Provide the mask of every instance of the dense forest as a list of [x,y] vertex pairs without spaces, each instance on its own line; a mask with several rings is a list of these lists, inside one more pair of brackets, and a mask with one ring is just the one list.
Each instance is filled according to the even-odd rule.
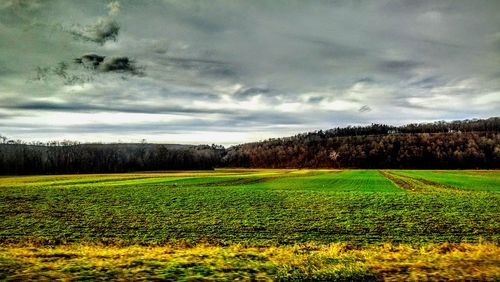
[[339,128],[302,134],[291,137],[281,138],[235,146],[228,149],[223,161],[226,166],[247,167],[285,168],[292,167],[302,168],[309,167],[313,168],[322,167],[353,168],[414,168],[418,169],[433,168],[451,169],[456,168],[500,168],[500,118],[495,117],[484,120],[471,120],[414,124],[397,127],[379,124],[374,124],[366,126]]
[[125,172],[132,171],[210,169],[217,167],[288,168],[315,168],[324,167],[347,168],[414,168],[418,169],[431,168],[451,169],[456,168],[500,168],[500,118],[480,119],[459,121],[412,124],[397,127],[380,124],[364,126],[337,128],[324,131],[311,132],[294,136],[238,145],[226,149],[222,146],[214,145],[201,145],[197,146],[183,145],[147,144],[80,144],[76,142],[25,143],[21,141],[14,141],[0,135],[0,174],[40,174],[73,173]]

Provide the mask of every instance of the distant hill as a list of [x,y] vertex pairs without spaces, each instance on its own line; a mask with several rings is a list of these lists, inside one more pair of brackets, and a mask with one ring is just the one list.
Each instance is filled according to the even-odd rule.
[[494,117],[487,119],[480,119],[446,122],[442,121],[431,123],[411,124],[398,127],[380,124],[373,124],[369,126],[346,127],[300,134],[290,137],[270,139],[265,141],[250,143],[234,146],[228,149],[223,161],[224,165],[232,167],[299,168],[335,167],[342,168],[416,168],[420,169],[431,168],[500,168],[500,118]]

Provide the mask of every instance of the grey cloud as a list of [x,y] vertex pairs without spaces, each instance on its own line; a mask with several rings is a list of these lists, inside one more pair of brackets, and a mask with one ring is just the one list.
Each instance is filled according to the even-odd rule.
[[440,86],[444,85],[445,83],[441,77],[437,76],[429,76],[422,78],[412,82],[408,86],[413,87],[425,89],[431,89]]
[[[22,24],[29,23],[38,12],[42,8],[45,3],[41,1],[37,0],[2,0],[0,3],[0,22],[11,26],[15,24]],[[45,1],[49,2],[50,0]]]
[[6,120],[9,119],[16,117],[23,116],[21,115],[9,113],[9,114],[4,113],[0,113],[0,119]]
[[3,0],[0,4],[0,10],[3,9],[21,9],[34,10],[38,9],[41,5],[40,1],[36,0]]
[[98,68],[99,65],[104,61],[105,57],[106,56],[102,56],[92,53],[88,54],[86,54],[78,58],[75,58],[74,61],[75,63],[80,64],[87,68],[94,69]]
[[82,56],[73,60],[75,64],[83,66],[85,71],[73,68],[66,62],[62,61],[53,66],[37,66],[32,80],[37,81],[46,81],[52,77],[60,78],[67,85],[79,84],[92,81],[98,72],[105,73],[116,73],[138,75],[142,75],[143,73],[142,68],[137,66],[134,60],[130,59],[127,57],[107,57],[91,53]]
[[[109,133],[120,132],[121,134],[126,133],[151,133],[156,134],[164,132],[183,133],[187,133],[196,130],[203,131],[208,126],[214,126],[213,123],[202,122],[198,120],[194,120],[189,122],[173,123],[174,124],[166,123],[153,123],[143,124],[139,123],[125,124],[115,124],[97,123],[76,127],[58,126],[42,127],[34,128],[32,124],[20,124],[16,126],[30,128],[30,129],[24,130],[33,133],[48,133],[59,134],[63,133],[66,134],[70,133],[79,134],[90,134],[94,132]],[[224,131],[224,126],[219,126],[220,131]]]
[[327,97],[319,96],[315,96],[313,97],[309,97],[307,100],[307,102],[314,104],[317,104],[327,99],[325,98]]
[[114,18],[120,10],[120,4],[117,2],[110,2],[108,5],[109,12],[107,17],[103,18],[99,18],[96,23],[92,24],[82,27],[77,25],[67,31],[77,38],[97,43],[102,45],[107,41],[111,40],[116,41],[120,30],[120,26],[119,25]]
[[92,77],[88,75],[80,73],[75,73],[74,70],[70,69],[68,64],[62,61],[54,66],[36,66],[34,75],[28,81],[43,81],[47,82],[50,78],[59,78],[67,85],[79,84],[93,80]]
[[138,68],[135,64],[135,62],[127,57],[112,57],[110,58],[106,58],[103,62],[98,68],[104,72],[126,72],[134,74],[139,74],[140,72]]
[[251,88],[247,88],[241,89],[239,90],[234,93],[234,96],[239,99],[249,99],[256,96],[265,94],[270,93],[270,89],[258,87],[249,87]]
[[228,63],[220,60],[206,59],[194,58],[172,57],[167,57],[165,58],[160,58],[157,62],[160,64],[167,66],[172,66],[180,69],[189,71],[193,71],[199,74],[212,77],[228,78],[233,78],[238,75],[238,71],[232,66]]
[[372,110],[368,105],[364,105],[358,109],[358,112],[362,113],[366,112],[370,112]]
[[274,113],[259,111],[254,112],[237,114],[231,117],[233,122],[237,121],[236,124],[241,126],[245,125],[246,126],[254,124],[258,124],[267,126],[288,125],[299,125],[303,123],[308,118],[304,117],[300,117],[295,114],[291,113]]
[[[252,119],[253,116],[244,115],[228,118],[223,118],[216,120],[210,120],[199,118],[193,118],[189,120],[179,120],[171,122],[160,122],[138,123],[131,121],[124,124],[113,124],[101,122],[91,124],[81,125],[77,127],[65,126],[48,126],[40,128],[33,127],[33,124],[19,123],[14,125],[23,128],[27,131],[35,133],[40,132],[68,133],[117,132],[152,133],[154,134],[166,132],[173,133],[190,133],[198,131],[204,131],[208,128],[215,131],[222,132],[230,131],[234,130],[233,126],[247,127],[247,131],[258,131],[267,127],[271,121],[275,126],[284,125],[291,125],[299,122],[298,120],[294,122],[288,119],[283,118],[278,115],[268,115],[259,120]],[[8,124],[0,122],[0,128],[4,126],[8,126]]]
[[492,36],[492,41],[491,39],[492,45],[495,51],[497,51],[500,55],[500,32],[497,33]]
[[76,27],[72,28],[69,32],[77,38],[88,41],[91,41],[99,44],[103,44],[107,41],[112,40],[116,40],[120,29],[120,27],[117,22],[111,19],[99,19],[98,22],[92,25],[83,27]]
[[391,0],[387,1],[381,1],[382,4],[380,5],[381,9],[393,12],[406,12],[410,11],[412,12],[416,11],[419,12],[431,10],[442,11],[449,11],[453,9],[452,1],[445,1],[421,0],[417,1],[409,0]]
[[212,110],[180,106],[155,106],[133,105],[97,105],[89,103],[67,102],[60,103],[48,102],[22,102],[9,105],[1,106],[5,109],[26,110],[51,111],[74,112],[113,112],[136,113],[161,114],[178,113],[203,114],[221,114],[233,113],[232,111],[220,110]]
[[306,43],[310,44],[319,48],[320,53],[327,57],[330,57],[340,59],[351,58],[355,57],[359,59],[361,57],[367,55],[367,51],[361,47],[354,45],[349,45],[341,43],[335,42],[335,39],[326,38],[319,38],[314,36],[308,35],[298,36],[293,34],[288,36],[295,39],[301,40]]
[[372,83],[376,82],[375,79],[374,79],[370,77],[363,77],[361,78],[357,79],[353,82],[356,84],[357,83]]
[[403,73],[408,73],[412,71],[420,65],[421,64],[417,62],[412,60],[388,60],[381,62],[378,67],[381,70],[388,73],[396,73],[394,74]]

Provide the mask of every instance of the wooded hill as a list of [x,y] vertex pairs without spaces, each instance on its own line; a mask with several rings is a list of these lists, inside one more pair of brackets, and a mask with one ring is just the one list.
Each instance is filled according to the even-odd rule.
[[495,118],[414,124],[402,126],[391,126],[380,124],[365,126],[346,127],[300,134],[294,136],[238,145],[227,148],[215,145],[189,146],[185,145],[141,144],[80,144],[73,142],[60,142],[28,144],[18,141],[10,141],[5,138],[0,146],[0,174],[88,173],[157,170],[174,170],[211,169],[215,167],[288,168],[318,168],[322,167],[347,168],[464,169],[495,169],[500,168],[500,118]]
[[245,167],[263,167],[267,168],[308,167],[314,168],[321,167],[354,168],[394,168],[419,169],[500,168],[500,118],[495,118],[444,122],[413,124],[398,127],[379,124],[373,124],[369,126],[346,127],[301,134],[295,136],[239,145],[229,148],[224,158],[224,164],[228,166]]

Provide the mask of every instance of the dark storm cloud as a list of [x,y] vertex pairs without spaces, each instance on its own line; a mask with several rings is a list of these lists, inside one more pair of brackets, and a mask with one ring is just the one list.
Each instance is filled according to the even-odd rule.
[[127,57],[108,57],[90,53],[91,54],[86,54],[78,58],[74,59],[74,62],[83,66],[86,68],[96,70],[103,72],[116,72],[138,74],[140,73],[140,69],[136,66],[135,61]]
[[109,58],[106,58],[99,66],[99,70],[103,71],[104,72],[128,72],[134,74],[138,74],[139,72],[138,68],[135,66],[135,62],[127,57],[113,57]]
[[96,54],[90,53],[91,54],[86,54],[82,56],[79,58],[74,59],[74,63],[80,64],[87,68],[93,69],[97,69],[102,62],[104,61],[105,57],[106,56],[101,56]]
[[93,81],[98,73],[114,73],[136,75],[144,75],[143,67],[138,67],[134,60],[127,57],[107,57],[99,55],[93,53],[89,53],[77,58],[73,59],[73,63],[77,65],[83,66],[84,71],[76,69],[66,62],[62,61],[53,66],[36,66],[34,75],[31,78],[32,81],[46,81],[54,77],[61,79],[66,85],[73,85]]

